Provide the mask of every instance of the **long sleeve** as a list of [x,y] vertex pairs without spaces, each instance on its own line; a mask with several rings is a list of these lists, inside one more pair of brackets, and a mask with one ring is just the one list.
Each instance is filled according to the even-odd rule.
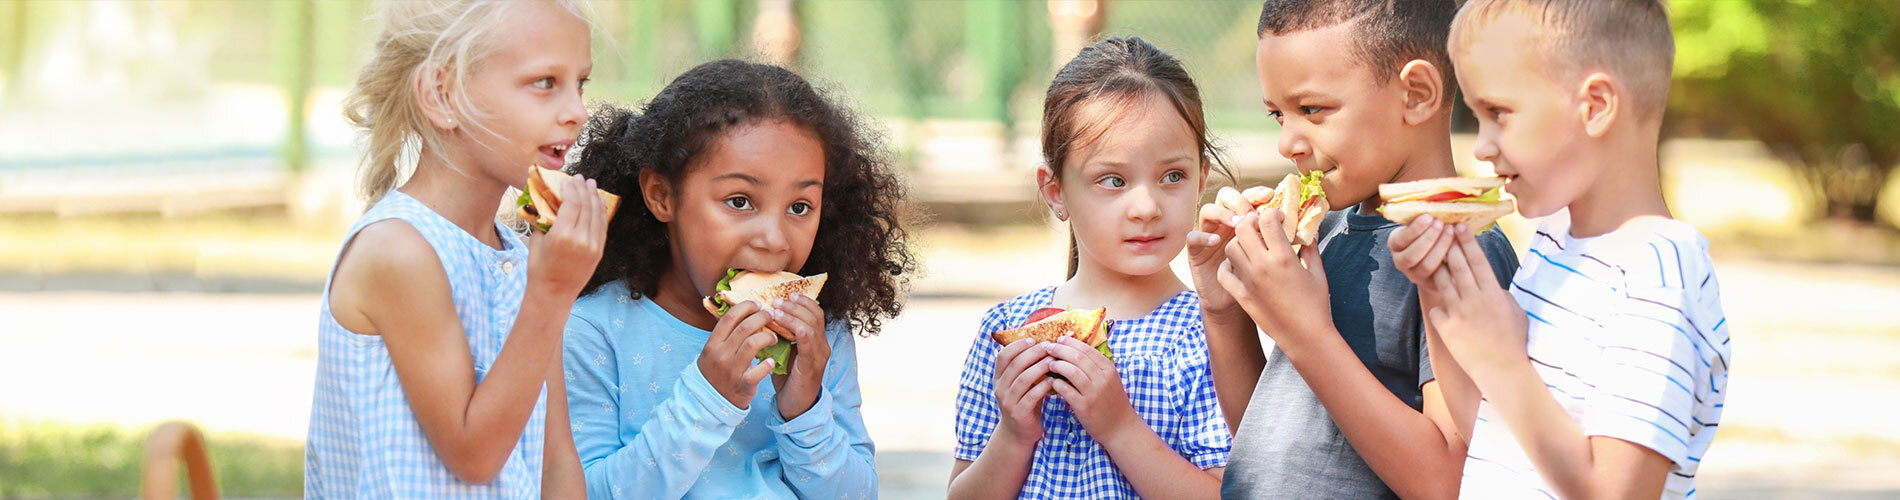
[[589,499],[681,498],[699,478],[719,446],[724,445],[747,412],[731,404],[714,390],[695,364],[687,364],[666,399],[653,406],[651,417],[624,443],[619,428],[622,410],[622,398],[630,389],[657,391],[658,387],[625,388],[618,374],[618,355],[639,356],[637,352],[619,353],[610,333],[577,313],[570,320],[566,333],[564,358],[573,434],[585,475]]
[[801,415],[786,422],[773,408],[769,426],[774,432],[786,483],[802,498],[870,498],[876,496],[877,484],[873,445],[860,412],[861,394],[859,389],[854,337],[842,322],[833,322],[826,329],[833,351],[824,376],[825,383],[814,405]]

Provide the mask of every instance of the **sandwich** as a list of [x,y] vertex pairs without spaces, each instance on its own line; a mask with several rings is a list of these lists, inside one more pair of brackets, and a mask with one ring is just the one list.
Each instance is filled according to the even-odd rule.
[[[1265,226],[1260,228],[1263,234],[1269,232],[1282,234],[1296,246],[1313,245],[1317,240],[1319,227],[1330,207],[1321,184],[1323,172],[1314,171],[1301,175],[1287,174],[1275,188],[1256,186],[1240,192],[1241,199],[1258,210],[1274,209],[1280,211],[1283,216],[1283,223],[1277,232]],[[1222,191],[1231,191],[1230,187]]]
[[[531,166],[525,187],[516,199],[517,215],[535,229],[544,233],[551,227],[562,204],[560,186],[569,179],[571,175],[558,171],[537,166]],[[610,219],[616,209],[620,200],[619,196],[597,188],[597,195],[601,197],[605,205],[605,213]]]
[[1107,341],[1107,335],[1113,320],[1106,319],[1106,308],[1078,309],[1043,308],[1033,312],[1024,325],[1017,328],[991,333],[992,339],[1001,345],[1006,345],[1025,338],[1033,339],[1037,342],[1055,342],[1064,337],[1072,337],[1092,347],[1112,361],[1113,356]]
[[[717,317],[722,317],[735,305],[747,301],[754,301],[767,309],[777,299],[787,298],[796,293],[816,301],[827,279],[828,273],[823,273],[808,277],[786,272],[772,273],[761,273],[737,269],[728,269],[726,275],[715,284],[716,292],[702,301],[702,306]],[[767,324],[767,328],[779,337],[777,342],[760,350],[756,356],[758,360],[771,359],[775,361],[774,374],[788,374],[790,350],[795,338],[790,330],[775,321]]]
[[1401,224],[1407,224],[1420,215],[1428,215],[1449,225],[1461,223],[1479,233],[1494,224],[1496,220],[1515,211],[1514,200],[1502,198],[1501,190],[1505,181],[1498,177],[1474,178],[1450,177],[1380,185],[1379,194],[1384,202],[1379,211],[1388,219]]

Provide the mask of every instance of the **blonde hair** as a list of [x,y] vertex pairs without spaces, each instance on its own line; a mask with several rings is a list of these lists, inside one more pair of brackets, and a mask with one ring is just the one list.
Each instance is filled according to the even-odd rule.
[[1544,30],[1537,43],[1540,54],[1537,65],[1545,77],[1560,84],[1582,78],[1589,71],[1600,69],[1611,72],[1628,84],[1637,116],[1643,118],[1659,118],[1666,106],[1675,49],[1666,7],[1660,0],[1468,0],[1452,22],[1449,48],[1453,53],[1470,43],[1475,31],[1505,14],[1523,15]]
[[[411,173],[423,150],[444,159],[445,136],[428,121],[417,99],[440,99],[440,96],[415,96],[416,81],[427,71],[439,71],[449,101],[438,103],[453,111],[457,123],[483,135],[491,135],[464,84],[494,49],[493,36],[506,28],[508,14],[526,2],[482,0],[385,0],[377,16],[385,23],[375,42],[371,59],[364,66],[342,104],[346,120],[362,131],[366,145],[358,179],[358,196],[373,205]],[[546,0],[553,2],[593,27],[582,0]]]

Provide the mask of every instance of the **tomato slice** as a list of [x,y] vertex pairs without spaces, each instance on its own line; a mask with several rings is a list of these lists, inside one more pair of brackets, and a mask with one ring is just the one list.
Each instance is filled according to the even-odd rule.
[[1473,196],[1457,191],[1447,191],[1431,195],[1415,201],[1428,202],[1437,202],[1448,201],[1471,197]]
[[1037,322],[1047,318],[1066,311],[1065,309],[1049,307],[1036,310],[1030,315],[1025,323],[1025,325]]

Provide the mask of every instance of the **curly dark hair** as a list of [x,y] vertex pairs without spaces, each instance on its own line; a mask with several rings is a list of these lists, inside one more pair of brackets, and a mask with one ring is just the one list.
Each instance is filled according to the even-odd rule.
[[610,281],[625,280],[636,298],[656,294],[661,274],[673,264],[667,229],[640,200],[639,175],[653,171],[675,186],[697,159],[711,149],[723,132],[766,120],[783,120],[811,130],[821,141],[825,158],[824,205],[810,256],[799,274],[830,273],[830,282],[844,285],[827,287],[817,297],[825,306],[827,321],[845,319],[852,331],[865,336],[877,334],[883,321],[902,312],[901,298],[919,264],[910,250],[899,210],[906,190],[880,135],[868,129],[856,113],[829,98],[797,74],[776,66],[732,60],[720,60],[702,64],[680,75],[637,111],[601,105],[590,119],[579,141],[579,159],[566,170],[597,180],[600,188],[632,196],[612,217],[602,258],[582,294],[589,294]]

